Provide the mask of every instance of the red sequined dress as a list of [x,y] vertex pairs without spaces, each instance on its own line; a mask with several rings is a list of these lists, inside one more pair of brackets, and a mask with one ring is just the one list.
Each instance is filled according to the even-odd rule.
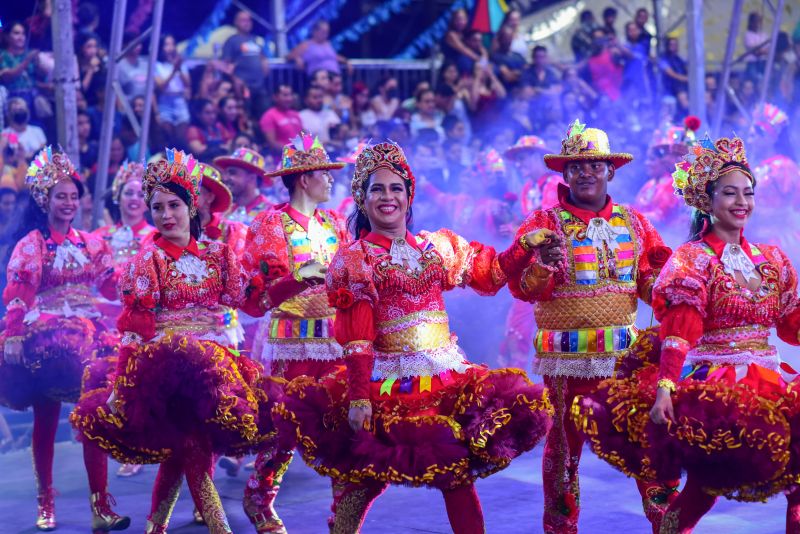
[[[84,436],[94,441],[120,461],[134,463],[159,463],[170,457],[173,452],[201,439],[217,454],[238,454],[261,446],[272,431],[268,389],[277,386],[261,378],[261,367],[234,350],[241,331],[233,322],[230,309],[241,305],[246,277],[231,249],[223,244],[192,241],[183,249],[156,234],[154,239],[131,263],[121,285],[124,310],[118,322],[123,344],[112,387],[84,393],[71,417],[72,423]],[[116,397],[114,414],[106,404],[112,389]]]
[[[771,328],[777,328],[778,337],[793,345],[799,345],[800,311],[798,307],[796,272],[779,247],[749,243],[743,236],[739,244],[727,244],[711,233],[699,241],[684,244],[676,250],[653,287],[655,316],[661,321],[660,333],[643,336],[632,348],[633,356],[641,359],[640,366],[629,378],[605,381],[597,391],[576,400],[572,415],[596,454],[627,474],[642,479],[678,477],[683,469],[702,483],[704,492],[742,500],[759,500],[800,482],[800,407],[797,376],[791,365],[781,361],[775,347],[768,343]],[[666,379],[678,385],[672,398],[675,420],[665,425],[656,425],[650,418],[658,382]],[[747,288],[735,277],[742,269]]]
[[8,266],[8,284],[2,295],[6,304],[5,330],[0,338],[0,352],[8,337],[21,337],[23,344],[23,364],[8,364],[0,355],[0,404],[20,411],[40,400],[75,402],[80,394],[81,377],[85,366],[104,342],[103,328],[99,322],[100,314],[94,306],[94,298],[97,290],[107,297],[116,296],[116,281],[109,247],[94,235],[71,228],[65,236],[52,229],[45,232],[34,230],[20,240],[12,253]]
[[[442,294],[459,286],[469,286],[482,294],[494,294],[506,283],[507,272],[522,268],[529,255],[517,244],[499,256],[491,247],[469,243],[446,229],[393,240],[373,233],[339,250],[329,270],[327,282],[330,302],[337,308],[335,335],[344,349],[346,369],[321,383],[311,378],[297,378],[288,385],[285,400],[276,410],[289,432],[296,432],[303,458],[318,472],[348,483],[380,482],[449,489],[462,486],[506,467],[512,459],[541,441],[550,425],[551,407],[542,386],[533,386],[520,369],[491,370],[469,362],[451,332]],[[371,401],[373,418],[370,430],[352,431],[347,420],[350,401]]]

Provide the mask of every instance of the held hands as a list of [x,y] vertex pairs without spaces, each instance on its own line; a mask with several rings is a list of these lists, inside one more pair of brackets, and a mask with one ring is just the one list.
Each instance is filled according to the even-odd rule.
[[321,283],[324,279],[327,272],[328,268],[316,261],[311,261],[301,267],[298,271],[298,275],[305,281],[312,283]]
[[353,405],[349,408],[348,419],[350,427],[356,432],[362,429],[369,430],[370,428],[372,417],[372,406],[368,402],[363,404]]
[[3,357],[6,364],[14,365],[18,365],[22,363],[22,343],[21,339],[15,339],[6,339],[4,346],[4,352]]
[[670,389],[663,387],[659,387],[657,390],[656,399],[650,413],[650,418],[657,424],[665,424],[669,421],[674,420],[674,413]]

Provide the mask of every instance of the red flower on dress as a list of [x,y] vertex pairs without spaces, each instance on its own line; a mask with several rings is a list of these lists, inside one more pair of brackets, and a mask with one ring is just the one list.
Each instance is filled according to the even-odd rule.
[[345,288],[340,288],[336,290],[328,292],[329,305],[336,308],[342,309],[346,309],[352,306],[354,302],[354,297],[351,291]]
[[672,250],[670,247],[658,245],[650,248],[647,252],[647,258],[650,265],[653,269],[661,269],[667,262],[672,254]]
[[154,298],[151,294],[147,294],[139,299],[139,303],[142,308],[147,309],[152,309],[156,307],[156,302]]

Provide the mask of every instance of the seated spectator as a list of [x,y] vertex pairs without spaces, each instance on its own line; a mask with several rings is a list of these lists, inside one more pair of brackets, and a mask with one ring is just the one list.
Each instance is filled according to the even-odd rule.
[[625,25],[625,31],[626,39],[624,45],[619,47],[621,56],[624,60],[622,89],[628,101],[637,102],[649,98],[651,90],[647,73],[648,62],[647,45],[642,38],[641,29],[636,23],[631,21]]
[[172,145],[174,139],[183,139],[190,120],[188,99],[191,95],[191,81],[187,70],[184,65],[182,56],[178,53],[174,37],[168,33],[161,36],[158,58],[155,68],[155,85],[160,123]]
[[[520,26],[522,17],[522,13],[517,7],[512,7],[506,14],[500,28],[506,27],[510,28],[512,33],[512,43],[510,49],[525,58],[529,56],[529,46],[524,36],[520,30]],[[493,45],[493,50],[496,50],[497,43],[495,38]]]
[[590,107],[587,107],[578,95],[574,92],[570,90],[565,90],[561,95],[560,99],[561,111],[561,117],[560,124],[568,124],[570,120],[574,121],[577,118],[588,121]]
[[330,129],[341,122],[337,114],[331,109],[324,108],[323,103],[323,91],[320,87],[309,86],[306,91],[304,101],[306,107],[299,113],[304,130],[318,137],[321,143],[327,144],[330,139]]
[[551,66],[548,51],[546,47],[540,45],[535,47],[532,52],[532,64],[526,68],[522,75],[521,82],[532,87],[536,96],[543,95],[553,96],[561,93],[561,78],[557,70]]
[[458,187],[458,182],[466,167],[465,163],[466,155],[466,148],[464,144],[457,141],[448,139],[443,144],[443,152],[447,166],[446,170],[447,178],[447,183],[451,185],[454,189]]
[[91,118],[87,112],[80,110],[77,114],[77,128],[80,163],[80,167],[82,171],[90,169],[96,162],[98,158],[98,143],[92,137],[92,125]]
[[13,133],[0,133],[0,186],[9,188],[19,191],[23,191],[27,189],[25,182],[29,160],[24,156],[24,151],[17,138],[15,138]]
[[[119,82],[123,92],[129,101],[138,96],[144,96],[146,92],[146,86],[148,71],[148,62],[140,55],[143,47],[140,40],[136,45],[129,49],[117,66],[117,73]],[[129,46],[134,40],[138,38],[138,34],[133,32],[126,32],[123,39],[123,49]]]
[[442,122],[442,128],[445,134],[445,142],[458,143],[465,146],[468,142],[467,131],[467,126],[464,121],[453,115],[446,115]]
[[608,38],[600,28],[594,32],[593,51],[592,56],[588,59],[587,66],[592,87],[601,95],[615,102],[620,98],[621,92],[623,69],[621,62],[619,47],[612,38]]
[[508,91],[519,83],[519,82],[526,64],[525,58],[518,53],[511,50],[511,46],[513,41],[513,29],[509,26],[503,26],[499,31],[497,37],[497,50],[491,55],[491,61],[495,66],[498,76]]
[[237,98],[233,96],[228,96],[219,101],[218,108],[218,115],[224,143],[229,144],[244,126],[246,122],[246,117],[244,117],[242,106]]
[[401,102],[401,109],[408,112],[409,116],[415,112],[417,107],[417,99],[421,92],[431,90],[431,83],[427,80],[423,80],[418,82],[411,96]]
[[99,53],[99,37],[91,33],[79,33],[76,43],[75,50],[78,59],[78,63],[80,79],[80,88],[84,95],[90,107],[101,103],[98,95],[104,92],[105,76],[105,67]]
[[27,103],[29,109],[33,109],[35,97],[37,93],[37,81],[41,79],[42,71],[38,60],[39,50],[27,50],[27,35],[25,26],[19,22],[14,22],[8,26],[6,37],[6,47],[0,51],[0,83],[7,89],[7,98],[15,97],[22,98]]
[[650,55],[653,36],[646,28],[646,25],[649,19],[649,11],[645,8],[638,8],[634,17],[634,21],[639,30],[639,35],[638,40],[645,45],[645,53],[648,58]]
[[457,61],[459,57],[466,56],[475,61],[481,59],[480,55],[475,52],[466,45],[466,33],[469,21],[466,9],[457,9],[452,15],[443,41],[441,45],[442,52],[446,60]]
[[444,138],[444,133],[441,126],[444,114],[436,108],[436,102],[433,90],[428,89],[418,93],[416,101],[416,112],[411,115],[410,128],[412,137],[416,137],[420,130],[427,129],[434,130],[439,136],[440,140]]
[[253,26],[252,17],[248,11],[241,10],[235,14],[234,23],[237,32],[227,39],[223,46],[222,55],[226,73],[234,76],[247,88],[249,100],[250,113],[254,116],[258,116],[266,109],[268,96],[264,85],[269,68],[269,64],[264,49],[264,40],[252,34]]
[[397,78],[386,76],[377,84],[374,96],[370,99],[370,105],[375,114],[376,120],[387,120],[392,119],[400,104]]
[[474,72],[476,64],[484,65],[488,64],[488,53],[482,43],[483,34],[476,30],[471,30],[466,33],[464,41],[465,45],[472,52],[468,54],[461,53],[456,59],[456,63],[459,67],[459,71],[463,74],[468,74]]
[[324,102],[326,107],[329,107],[334,110],[343,122],[350,122],[350,115],[352,108],[352,99],[347,95],[343,93],[343,79],[341,74],[337,73],[328,73],[330,81],[325,92]]
[[468,106],[474,117],[473,128],[477,123],[492,122],[498,118],[495,115],[497,111],[497,105],[506,97],[507,93],[502,83],[496,76],[489,63],[476,62],[470,90],[470,97]]
[[528,132],[534,131],[534,126],[530,116],[530,107],[531,103],[534,99],[534,89],[528,85],[524,84],[520,84],[511,93],[511,97],[508,101],[504,115],[507,118],[506,123],[512,125],[518,135],[523,135]]
[[579,27],[571,39],[571,47],[575,58],[575,62],[579,63],[587,59],[591,56],[593,49],[593,34],[597,27],[593,12],[589,10],[584,10],[580,15],[580,20]]
[[562,87],[563,89],[562,96],[568,92],[572,92],[582,108],[589,109],[593,103],[597,100],[598,94],[584,79],[580,77],[576,68],[572,67],[568,67],[563,71],[562,78]]
[[378,120],[375,112],[372,108],[368,87],[362,82],[357,82],[353,84],[351,96],[352,104],[352,112],[350,118],[351,125],[358,130],[365,130],[374,126]]
[[[662,55],[659,61],[659,68],[662,74],[662,83],[666,93],[675,96],[681,91],[688,91],[688,66],[686,60],[680,57],[679,52],[679,40],[673,37],[669,37],[666,41],[665,51]],[[708,89],[708,82],[705,87]]]
[[6,123],[8,126],[1,131],[11,139],[15,139],[21,149],[25,159],[29,160],[42,148],[47,144],[47,139],[44,132],[40,127],[29,124],[30,116],[28,105],[25,100],[19,97],[15,97],[8,100],[7,119]]
[[340,63],[347,65],[347,58],[336,53],[329,39],[330,27],[328,22],[320,19],[312,25],[310,38],[297,45],[286,57],[286,61],[294,61],[298,68],[305,70],[306,75],[310,76],[316,72],[323,71],[337,74],[341,73]]
[[259,121],[259,127],[266,141],[266,151],[275,154],[280,154],[284,146],[302,131],[302,120],[300,115],[293,107],[295,100],[295,95],[290,85],[280,84],[275,89],[273,96],[273,107],[269,108],[261,117]]
[[465,143],[472,137],[472,130],[470,126],[470,119],[465,101],[460,98],[450,85],[441,82],[437,87],[435,93],[435,100],[437,109],[442,112],[443,117],[454,116],[464,124],[465,130]]
[[602,28],[607,36],[612,37],[610,36],[616,37],[617,33],[615,28],[615,24],[618,14],[617,8],[612,7],[606,7],[603,11],[602,15],[603,23]]
[[[99,10],[95,2],[89,1],[81,1],[78,6],[76,13],[77,22],[76,35],[85,34],[90,34],[97,35],[97,30],[100,24],[100,19]],[[104,43],[97,41],[100,48],[104,49]]]
[[224,139],[222,130],[218,122],[217,108],[212,101],[205,99],[197,99],[192,102],[192,124],[187,128],[186,139],[190,151],[199,158],[203,160],[205,151],[211,148],[216,148],[220,146],[224,146]]

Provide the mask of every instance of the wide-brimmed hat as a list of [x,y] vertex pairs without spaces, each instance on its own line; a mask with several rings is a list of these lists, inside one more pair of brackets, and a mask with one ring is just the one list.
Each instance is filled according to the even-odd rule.
[[594,128],[587,128],[576,119],[567,132],[566,138],[562,140],[561,154],[545,154],[544,160],[547,167],[557,172],[563,172],[567,163],[571,161],[584,161],[588,160],[607,161],[612,163],[618,168],[632,161],[633,155],[626,153],[617,153],[611,152],[607,134],[602,130]]
[[264,156],[251,149],[242,147],[237,149],[228,156],[219,156],[213,160],[213,165],[222,172],[229,167],[237,167],[249,172],[254,173],[271,183],[266,167],[266,162]]
[[329,157],[318,137],[306,132],[302,132],[288,144],[284,146],[281,161],[281,167],[268,174],[268,176],[275,177],[321,170],[341,169],[346,164],[342,162],[332,162]]
[[214,194],[214,200],[210,207],[211,213],[224,213],[228,211],[233,203],[233,198],[230,190],[223,182],[221,172],[210,164],[200,163],[202,176],[201,187],[205,187]]
[[512,160],[526,152],[542,152],[546,153],[552,151],[540,137],[532,135],[526,135],[519,138],[514,145],[510,147],[504,152],[503,156],[508,159]]

